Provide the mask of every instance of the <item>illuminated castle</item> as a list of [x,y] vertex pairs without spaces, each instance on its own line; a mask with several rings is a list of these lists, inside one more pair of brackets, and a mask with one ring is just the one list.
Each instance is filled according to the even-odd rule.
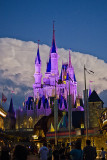
[[[55,38],[54,23],[53,26],[53,31],[52,46],[50,50],[49,59],[46,65],[46,71],[45,76],[43,79],[43,84],[42,81],[42,77],[41,68],[42,64],[40,56],[39,45],[38,43],[37,55],[35,59],[35,74],[34,72],[35,83],[33,84],[34,96],[28,97],[27,101],[24,102],[24,105],[22,110],[18,109],[16,112],[16,128],[33,128],[34,126],[37,122],[42,116],[47,116],[51,114],[54,107],[54,101],[55,97],[57,99],[58,109],[64,111],[62,110],[68,111],[68,96],[70,93],[72,101],[71,103],[72,105],[72,110],[76,111],[74,110],[82,111],[84,110],[81,104],[76,102],[78,98],[77,95],[77,82],[75,76],[74,69],[71,62],[71,58],[70,51],[69,52],[69,63],[62,63],[61,73],[59,75],[58,66],[58,58],[59,58],[56,45]],[[19,121],[20,118],[20,123]]]
[[[13,134],[31,138],[32,134],[37,138],[35,139],[41,143],[44,139],[52,142],[55,138],[55,134],[58,141],[62,143],[63,139],[66,143],[69,143],[70,135],[73,142],[79,137],[81,137],[83,147],[85,146],[86,134],[86,128],[87,132],[88,138],[92,140],[98,150],[103,146],[106,148],[106,141],[107,141],[106,137],[105,130],[107,130],[107,109],[103,109],[103,101],[100,99],[95,90],[91,94],[91,90],[89,90],[89,96],[87,96],[88,105],[83,108],[84,105],[81,97],[77,96],[77,82],[75,76],[74,69],[71,62],[71,56],[69,51],[69,59],[68,63],[62,63],[60,75],[58,69],[58,52],[55,41],[55,37],[54,24],[53,27],[53,32],[52,45],[50,50],[49,59],[46,66],[46,71],[45,76],[42,84],[42,77],[41,68],[42,64],[39,50],[39,46],[38,44],[37,55],[35,59],[35,74],[34,72],[35,83],[33,84],[34,96],[29,96],[27,100],[24,103],[23,108],[20,108],[14,112],[13,103],[11,98],[9,110],[5,119],[5,125],[1,127],[7,129],[6,133],[11,134],[7,131],[9,130],[17,129],[12,132]],[[104,129],[104,135],[102,134]],[[72,128],[69,127],[72,125]],[[1,122],[3,123],[3,119]]]
[[43,112],[43,110],[47,109],[46,115],[47,113],[48,115],[51,111],[50,106],[51,108],[52,101],[52,97],[56,97],[58,100],[58,106],[60,110],[68,110],[67,97],[68,93],[69,95],[69,89],[72,96],[72,106],[74,106],[76,100],[77,94],[77,84],[75,76],[74,69],[71,63],[71,59],[70,50],[69,53],[69,63],[63,63],[62,65],[61,72],[59,75],[58,66],[58,58],[59,58],[56,45],[55,38],[54,23],[53,26],[53,31],[52,46],[50,50],[49,59],[48,63],[47,61],[45,76],[43,79],[43,85],[42,82],[42,78],[41,67],[42,63],[41,61],[39,49],[39,44],[38,46],[37,55],[35,59],[35,74],[34,72],[35,83],[33,84],[34,96],[34,100],[35,100],[37,105],[38,111]]

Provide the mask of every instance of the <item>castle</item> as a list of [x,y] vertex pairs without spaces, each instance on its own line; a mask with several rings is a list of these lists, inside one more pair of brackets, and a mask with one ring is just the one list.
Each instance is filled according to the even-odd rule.
[[[43,79],[43,84],[42,81],[42,76],[41,69],[42,63],[40,55],[39,44],[38,45],[37,54],[35,60],[35,74],[34,72],[35,83],[33,84],[34,96],[35,97],[28,97],[28,100],[24,102],[24,106],[21,112],[20,109],[16,111],[16,128],[33,128],[36,123],[42,116],[46,116],[50,115],[53,109],[54,99],[56,98],[58,101],[58,106],[59,110],[63,110],[68,111],[68,102],[67,98],[70,93],[72,100],[72,106],[75,110],[76,108],[84,110],[83,108],[77,108],[80,107],[80,103],[76,103],[77,95],[77,83],[74,71],[74,69],[71,62],[71,58],[70,51],[69,52],[69,63],[62,63],[62,66],[61,71],[59,74],[58,65],[58,58],[59,58],[55,40],[55,36],[54,23],[53,25],[53,31],[52,44],[49,55],[49,60],[46,65],[46,69],[45,76]],[[20,123],[19,121],[20,118]]]
[[[33,84],[34,96],[29,96],[27,100],[25,100],[23,107],[19,107],[19,109],[15,111],[14,110],[12,98],[11,99],[9,108],[8,112],[6,116],[4,125],[5,131],[8,135],[12,135],[24,137],[30,137],[31,140],[33,134],[38,142],[42,142],[43,138],[51,142],[55,139],[55,132],[58,142],[65,140],[68,144],[71,136],[72,140],[76,140],[78,138],[82,138],[82,146],[85,146],[86,132],[86,126],[87,128],[87,132],[88,138],[93,142],[99,151],[102,145],[106,148],[106,136],[105,132],[107,129],[107,109],[103,109],[103,101],[99,97],[95,90],[91,93],[89,90],[89,96],[87,95],[87,113],[86,111],[86,106],[85,108],[81,97],[77,96],[77,81],[76,81],[74,69],[71,62],[71,56],[69,50],[69,59],[68,63],[62,63],[61,71],[59,74],[58,65],[58,51],[56,45],[55,38],[54,23],[53,26],[53,33],[52,44],[49,55],[49,59],[46,65],[46,71],[45,76],[42,84],[42,77],[41,68],[42,64],[40,56],[39,45],[38,45],[37,54],[35,60],[35,74],[34,72],[35,83]],[[73,124],[71,129],[69,124]],[[72,108],[72,111],[69,109]],[[87,119],[87,124],[86,122]]]
[[71,59],[70,50],[69,53],[69,63],[63,63],[62,65],[61,72],[59,75],[58,66],[58,54],[55,39],[54,23],[53,26],[53,32],[52,45],[50,51],[49,57],[49,61],[47,62],[45,76],[43,79],[43,85],[41,79],[42,79],[41,66],[42,64],[39,51],[39,44],[38,46],[37,55],[35,59],[35,72],[34,74],[35,82],[33,85],[34,95],[34,99],[37,100],[37,99],[41,100],[41,104],[42,106],[42,103],[44,108],[48,108],[50,105],[51,97],[56,97],[57,99],[61,99],[61,102],[59,106],[59,109],[64,110],[62,109],[67,109],[67,96],[69,93],[69,89],[72,96],[72,105],[74,106],[76,100],[77,94],[77,84],[75,76],[74,69],[71,63]]

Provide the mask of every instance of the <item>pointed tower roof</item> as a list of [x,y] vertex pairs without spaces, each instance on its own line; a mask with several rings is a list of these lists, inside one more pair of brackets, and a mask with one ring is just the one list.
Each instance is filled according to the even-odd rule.
[[55,35],[54,24],[54,20],[53,22],[53,37],[52,42],[51,53],[56,53],[56,48],[55,39]]
[[68,67],[68,65],[69,64],[65,63],[62,65],[62,69],[66,71]]
[[89,98],[91,94],[91,88],[89,86]]
[[51,124],[49,130],[49,132],[54,132],[55,130],[52,123]]
[[67,112],[63,112],[63,116],[58,125],[58,130],[61,129],[67,129],[68,125],[68,119],[66,113]]
[[77,82],[76,80],[75,73],[74,74],[74,81]]
[[35,65],[37,62],[37,60],[40,65],[41,62],[39,50],[39,42],[38,40],[38,44],[37,55],[35,61]]
[[66,80],[69,80],[69,73],[67,73]]
[[73,67],[72,66],[71,62],[71,58],[70,49],[69,52],[69,68]]
[[88,100],[90,102],[102,102],[103,104],[103,102],[98,95],[94,89],[90,96]]
[[12,114],[16,114],[15,113],[13,106],[13,101],[11,97],[10,104],[8,112]]
[[49,58],[49,62],[47,62],[47,67],[46,72],[51,72],[51,58]]
[[61,68],[60,80],[62,80],[62,70]]

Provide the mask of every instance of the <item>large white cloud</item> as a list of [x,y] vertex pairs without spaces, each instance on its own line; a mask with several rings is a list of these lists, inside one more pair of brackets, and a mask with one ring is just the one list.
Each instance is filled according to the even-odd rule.
[[[19,96],[19,93],[23,91],[23,99],[26,91],[27,91],[27,88],[31,90],[31,88],[34,82],[34,78],[33,76],[35,68],[35,58],[37,53],[37,49],[38,45],[35,43],[30,41],[26,42],[19,40],[7,38],[0,38],[0,66],[1,74],[0,87],[1,91],[0,92],[2,92],[3,85],[5,85],[6,88],[7,86],[8,91],[12,89],[12,86],[18,96]],[[103,91],[103,90],[107,90],[107,63],[106,63],[102,60],[101,60],[96,57],[90,55],[84,54],[77,52],[72,52],[71,50],[71,57],[72,65],[74,66],[76,77],[78,84],[78,93],[81,94],[84,88],[84,65],[85,63],[87,69],[94,71],[93,75],[87,74],[89,73],[86,74],[87,80],[87,88],[89,88],[89,80],[94,81],[91,85],[92,89],[94,89],[99,93]],[[39,46],[40,50],[40,54],[42,62],[42,73],[44,74],[46,70],[46,63],[48,59],[49,55],[50,47],[46,45],[41,45]],[[59,60],[59,73],[61,69],[62,62],[68,62],[69,50],[65,50],[64,48],[58,48]],[[23,89],[24,86],[26,89]]]

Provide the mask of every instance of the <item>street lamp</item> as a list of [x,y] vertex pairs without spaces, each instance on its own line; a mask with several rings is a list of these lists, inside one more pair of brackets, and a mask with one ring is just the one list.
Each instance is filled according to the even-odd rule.
[[88,124],[87,117],[88,119],[87,115],[88,117],[87,110],[87,95],[86,82],[86,69],[84,64],[84,83],[85,87],[84,98],[85,112],[85,121],[86,135],[86,139],[88,139]]
[[55,80],[55,94],[54,107],[54,119],[55,133],[55,145],[57,145],[57,132],[58,118],[58,107],[56,93],[56,82],[59,83],[56,81],[56,77]]
[[70,145],[71,143],[71,136],[72,122],[72,96],[70,92],[70,79],[73,83],[73,81],[69,76],[69,90],[68,103],[68,115],[69,127],[68,125],[69,129],[69,133]]
[[88,139],[88,89],[86,89],[86,70],[88,74],[93,74],[95,73],[91,70],[87,70],[84,64],[84,81],[85,89],[84,98],[85,112],[85,120],[86,134],[86,139]]

